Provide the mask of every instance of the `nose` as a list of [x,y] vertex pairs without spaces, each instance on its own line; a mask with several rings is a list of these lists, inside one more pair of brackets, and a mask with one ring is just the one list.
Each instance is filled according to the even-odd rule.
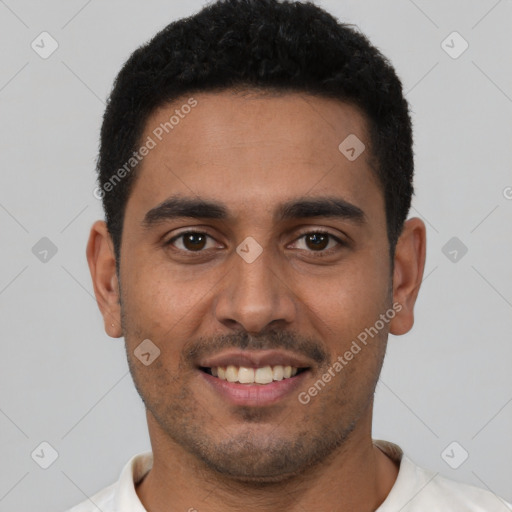
[[294,321],[296,312],[296,302],[290,285],[286,281],[286,277],[279,271],[279,267],[271,250],[264,249],[257,259],[249,263],[236,253],[232,253],[233,265],[226,277],[215,302],[215,316],[219,322],[232,329],[238,330],[242,328],[252,334],[261,333],[273,323],[272,327],[289,325]]

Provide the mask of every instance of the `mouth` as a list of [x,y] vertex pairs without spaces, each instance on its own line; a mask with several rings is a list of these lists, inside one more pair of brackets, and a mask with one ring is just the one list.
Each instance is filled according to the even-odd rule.
[[270,405],[291,396],[313,369],[309,362],[291,353],[276,351],[262,351],[256,352],[236,351],[222,354],[201,362],[198,366],[199,373],[216,395],[231,405],[248,406],[263,406]]

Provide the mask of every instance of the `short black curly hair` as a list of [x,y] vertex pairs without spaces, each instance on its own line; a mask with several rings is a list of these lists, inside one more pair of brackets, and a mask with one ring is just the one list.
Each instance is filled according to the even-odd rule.
[[356,28],[338,21],[324,10],[310,2],[267,0],[219,0],[205,7],[195,15],[171,23],[131,55],[117,76],[104,114],[97,169],[99,177],[98,195],[102,198],[108,230],[113,240],[117,264],[119,265],[124,213],[128,198],[135,181],[137,166],[114,183],[112,178],[129,160],[138,147],[148,118],[156,109],[187,94],[247,88],[266,91],[301,92],[338,100],[357,106],[362,112],[368,124],[373,168],[383,188],[386,212],[387,230],[392,255],[409,210],[413,191],[413,169],[412,128],[408,105],[403,95],[401,83],[389,61]]

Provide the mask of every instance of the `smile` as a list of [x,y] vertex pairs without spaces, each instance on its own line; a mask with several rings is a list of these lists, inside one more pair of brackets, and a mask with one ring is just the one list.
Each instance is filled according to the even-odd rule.
[[278,382],[293,377],[307,369],[289,366],[278,365],[272,366],[268,365],[256,368],[241,366],[229,365],[227,366],[219,366],[208,368],[200,368],[205,372],[219,379],[233,383],[266,385],[274,382]]

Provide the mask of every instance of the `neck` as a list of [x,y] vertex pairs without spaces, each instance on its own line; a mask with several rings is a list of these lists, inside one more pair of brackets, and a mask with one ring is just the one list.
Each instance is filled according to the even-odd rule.
[[170,443],[163,433],[156,434],[154,428],[151,438],[154,460],[153,467],[136,489],[140,500],[148,512],[167,512],[171,510],[179,510],[209,512],[239,512],[242,501],[244,512],[268,512],[282,509],[292,512],[317,509],[337,511],[356,510],[363,512],[374,512],[389,494],[398,474],[398,466],[373,444],[371,437],[371,419],[365,428],[353,432],[340,447],[321,463],[302,472],[275,482],[241,482],[217,473],[206,467],[203,463],[174,443]]

